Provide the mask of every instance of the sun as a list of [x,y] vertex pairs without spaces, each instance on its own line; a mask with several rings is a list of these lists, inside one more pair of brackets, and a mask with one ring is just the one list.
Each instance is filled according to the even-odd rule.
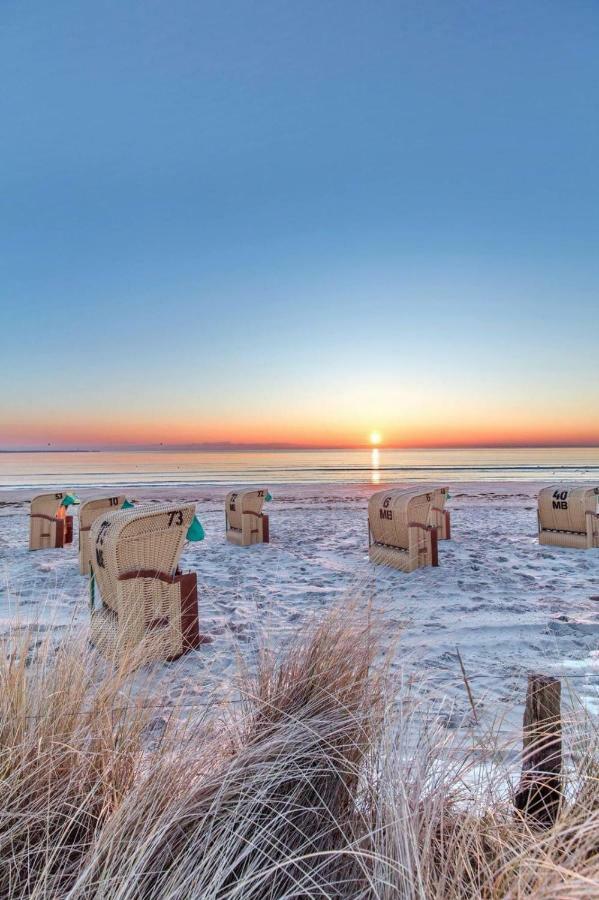
[[382,440],[381,434],[377,431],[373,431],[370,435],[370,441],[371,445],[376,446],[380,444]]

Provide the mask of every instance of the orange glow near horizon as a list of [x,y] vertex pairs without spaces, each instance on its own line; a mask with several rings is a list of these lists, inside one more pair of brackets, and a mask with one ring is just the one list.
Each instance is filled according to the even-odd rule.
[[[339,419],[329,422],[290,422],[274,416],[268,422],[248,415],[225,420],[200,418],[197,424],[166,417],[148,419],[127,417],[102,420],[89,417],[49,417],[45,420],[40,417],[33,423],[29,421],[13,421],[0,431],[0,447],[9,448],[24,446],[43,448],[47,446],[108,447],[131,446],[179,446],[199,444],[284,445],[292,447],[349,448],[380,448],[383,432],[368,432],[359,424],[344,427]],[[464,416],[461,421],[438,415],[429,422],[411,420],[404,415],[399,426],[388,421],[385,430],[385,448],[428,448],[550,446],[599,446],[599,427],[589,427],[587,415],[584,422],[544,421],[520,421],[517,415],[507,416],[504,424],[491,417],[485,421],[474,422]]]
[[459,369],[447,379],[425,367],[416,376],[409,373],[383,379],[356,365],[350,372],[343,367],[304,378],[274,367],[267,377],[230,382],[216,373],[209,389],[201,379],[195,388],[188,382],[146,383],[141,376],[119,391],[111,383],[82,377],[80,388],[33,398],[26,404],[6,393],[0,413],[0,448],[56,448],[182,447],[197,445],[285,446],[296,448],[336,448],[389,449],[550,446],[599,446],[599,419],[592,413],[597,407],[597,388],[589,378],[577,391],[564,381],[542,384],[506,372],[502,381],[485,373],[464,375]]
[[373,385],[350,383],[344,393],[341,385],[301,390],[294,396],[274,394],[267,403],[261,396],[243,403],[234,395],[207,399],[182,392],[166,399],[140,394],[138,403],[134,397],[122,398],[111,405],[106,398],[68,407],[60,401],[35,409],[23,406],[4,415],[0,433],[0,448],[35,447],[167,447],[203,444],[217,444],[333,448],[418,448],[557,446],[599,446],[599,422],[589,415],[593,398],[585,392],[573,397],[567,393],[538,396],[530,403],[491,392],[476,393],[474,388],[467,394],[449,385],[426,385],[404,393],[395,388],[374,389]]

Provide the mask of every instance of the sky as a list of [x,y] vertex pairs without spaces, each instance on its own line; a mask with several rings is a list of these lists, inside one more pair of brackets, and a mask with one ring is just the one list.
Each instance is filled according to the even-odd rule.
[[0,4],[0,448],[182,445],[220,443],[315,446],[362,446],[375,429],[390,447],[599,443],[599,5],[596,1],[426,0],[259,0],[71,0],[3,0]]

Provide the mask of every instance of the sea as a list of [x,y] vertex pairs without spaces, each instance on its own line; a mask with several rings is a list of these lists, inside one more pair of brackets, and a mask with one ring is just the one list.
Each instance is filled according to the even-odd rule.
[[442,479],[449,482],[495,481],[590,481],[599,478],[599,447],[488,449],[394,449],[382,447],[373,449],[335,450],[172,451],[168,450],[0,452],[0,490],[41,487],[63,487],[66,482],[72,488],[91,486],[172,486],[196,484],[286,484],[351,483],[433,482]]

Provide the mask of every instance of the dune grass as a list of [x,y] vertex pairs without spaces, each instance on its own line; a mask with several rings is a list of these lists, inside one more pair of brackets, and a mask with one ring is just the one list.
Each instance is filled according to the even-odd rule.
[[28,634],[15,639],[0,658],[0,898],[297,898],[301,897],[430,898],[599,897],[599,743],[591,730],[564,780],[565,800],[556,826],[541,832],[514,814],[507,775],[498,765],[481,766],[481,758],[499,759],[498,737],[491,732],[451,737],[434,721],[423,717],[418,727],[402,701],[402,686],[392,688],[381,666],[376,627],[356,614],[338,611],[300,635],[279,659],[264,653],[257,672],[242,677],[243,702],[230,714],[190,720],[174,711],[158,739],[152,738],[156,698],[131,694],[127,669],[109,674],[85,647],[75,642],[35,646]]

